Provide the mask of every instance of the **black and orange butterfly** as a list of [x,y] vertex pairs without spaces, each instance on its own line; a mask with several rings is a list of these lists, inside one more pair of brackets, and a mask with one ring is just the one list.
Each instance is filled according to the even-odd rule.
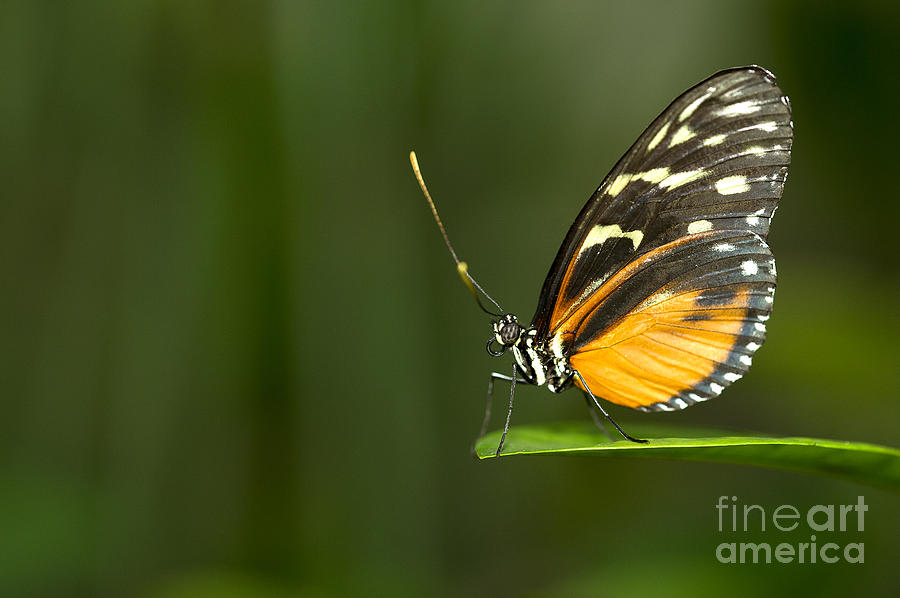
[[585,205],[568,232],[544,282],[532,323],[525,328],[486,294],[455,255],[411,153],[414,170],[461,275],[478,300],[476,288],[499,309],[496,316],[486,350],[496,357],[511,349],[514,359],[512,375],[491,374],[483,435],[488,421],[493,383],[497,378],[511,382],[509,409],[497,454],[501,452],[509,426],[516,382],[532,384],[560,393],[574,384],[585,393],[593,417],[595,406],[628,441],[645,442],[627,435],[596,398],[645,411],[674,411],[708,400],[745,374],[765,338],[775,290],[776,268],[766,237],[787,177],[793,133],[790,103],[769,71],[753,66],[720,71],[682,94],[657,117],[617,163]]

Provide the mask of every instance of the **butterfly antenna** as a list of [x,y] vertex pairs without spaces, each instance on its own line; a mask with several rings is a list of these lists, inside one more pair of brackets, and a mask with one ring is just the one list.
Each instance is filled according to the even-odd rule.
[[[422,176],[415,152],[410,151],[410,162],[419,185],[427,201],[447,247],[456,265],[458,274],[475,299],[479,307],[486,313],[493,316],[499,316],[505,313],[496,301],[483,289],[469,272],[467,263],[459,259],[451,243]],[[477,291],[481,292],[501,313],[494,313],[485,308],[480,299]]]

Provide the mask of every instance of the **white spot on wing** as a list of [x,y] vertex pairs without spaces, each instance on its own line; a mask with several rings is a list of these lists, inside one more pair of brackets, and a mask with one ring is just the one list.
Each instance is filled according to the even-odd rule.
[[617,223],[610,225],[598,225],[593,228],[587,236],[579,251],[579,255],[591,247],[602,243],[611,238],[627,238],[631,240],[635,250],[639,246],[643,238],[643,232],[638,230],[627,232],[623,231]]
[[695,170],[687,171],[672,174],[659,183],[661,188],[675,188],[693,181],[701,177],[706,172],[702,169]]
[[669,147],[671,147],[686,141],[694,137],[695,133],[686,125],[684,125],[677,130],[673,135],[669,143]]
[[711,94],[714,89],[715,88],[711,88],[706,94],[700,97],[695,100],[684,109],[680,114],[678,118],[679,122],[683,121],[688,118],[693,114],[703,101],[705,101]]
[[687,407],[688,403],[682,399],[680,398],[675,398],[672,402],[678,407],[682,409]]
[[742,376],[741,374],[730,372],[726,372],[728,373],[723,374],[723,378],[728,381],[730,382],[734,382],[740,379]]
[[758,274],[758,265],[752,260],[745,260],[741,265],[742,271],[745,276],[750,276]]
[[607,190],[607,195],[614,197],[624,188],[631,179],[633,175],[627,174],[621,174],[612,182]]
[[760,105],[756,102],[751,100],[747,100],[726,106],[718,111],[719,116],[727,117],[750,114],[757,112],[761,109]]
[[722,143],[726,138],[726,134],[720,134],[707,138],[704,142],[704,146],[714,146]]
[[702,402],[707,400],[707,398],[703,397],[700,396],[694,393],[690,393],[688,396],[693,400],[697,402]]
[[760,332],[765,332],[767,327],[763,324],[758,322],[754,324],[755,329]]
[[739,359],[741,363],[749,367],[750,366],[752,365],[752,359],[750,356],[746,355],[741,355]]
[[699,221],[694,221],[689,224],[687,230],[688,234],[694,234],[708,231],[712,229],[712,223],[707,220],[697,220]]
[[745,132],[750,131],[757,130],[761,130],[765,132],[773,132],[780,126],[777,122],[773,121],[768,121],[770,122],[758,123],[753,125],[749,125],[736,130],[735,133]]
[[746,176],[737,175],[725,177],[716,182],[715,186],[718,192],[723,195],[727,195],[745,192],[750,189]]
[[736,248],[734,245],[727,243],[721,243],[714,246],[713,249],[718,252],[722,253],[732,251]]
[[710,388],[710,391],[715,395],[720,395],[721,393],[724,389],[724,387],[714,382],[713,382],[709,384]]
[[656,405],[660,410],[667,411],[672,411],[673,409],[672,407],[665,403],[656,403]]
[[757,351],[760,347],[761,345],[758,344],[754,342],[751,342],[746,345],[747,349],[753,352]]
[[648,171],[634,175],[633,179],[640,179],[652,183],[658,183],[669,176],[669,169],[665,166],[660,168],[652,169]]
[[657,133],[650,142],[647,147],[648,152],[654,149],[660,142],[665,136],[668,130],[670,123],[666,122],[664,125]]

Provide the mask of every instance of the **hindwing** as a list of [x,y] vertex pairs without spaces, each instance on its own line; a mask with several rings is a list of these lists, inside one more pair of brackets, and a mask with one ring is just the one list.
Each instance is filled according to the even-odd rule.
[[678,239],[643,255],[610,278],[584,307],[560,324],[562,339],[570,348],[569,362],[585,379],[592,392],[612,402],[636,408],[663,410],[682,408],[718,395],[725,387],[742,377],[752,364],[752,356],[763,343],[774,297],[776,274],[774,261],[766,243],[754,233],[727,230],[698,233]]

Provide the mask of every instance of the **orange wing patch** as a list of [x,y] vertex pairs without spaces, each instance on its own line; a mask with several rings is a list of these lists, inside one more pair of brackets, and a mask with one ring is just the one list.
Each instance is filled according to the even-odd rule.
[[[726,385],[738,379],[749,367],[751,350],[735,352],[740,336],[755,323],[750,311],[752,289],[748,286],[733,285],[712,290],[695,290],[674,295],[664,289],[650,297],[601,336],[570,357],[570,364],[581,373],[594,394],[615,403],[635,408],[653,407],[662,410],[673,410],[718,395]],[[723,300],[711,303],[703,295],[723,290],[727,290]],[[585,390],[576,377],[575,385]],[[725,363],[732,366],[722,371]]]
[[[607,280],[599,280],[585,289],[580,296],[570,303],[558,301],[553,310],[551,318],[551,330],[565,330],[565,322],[580,322],[601,303],[614,289],[636,273],[655,262],[678,252],[681,248],[699,240],[716,236],[715,232],[707,232],[680,238],[668,244],[648,252],[628,263]],[[563,280],[562,289],[571,284],[570,278],[573,274],[574,260],[569,265]]]

